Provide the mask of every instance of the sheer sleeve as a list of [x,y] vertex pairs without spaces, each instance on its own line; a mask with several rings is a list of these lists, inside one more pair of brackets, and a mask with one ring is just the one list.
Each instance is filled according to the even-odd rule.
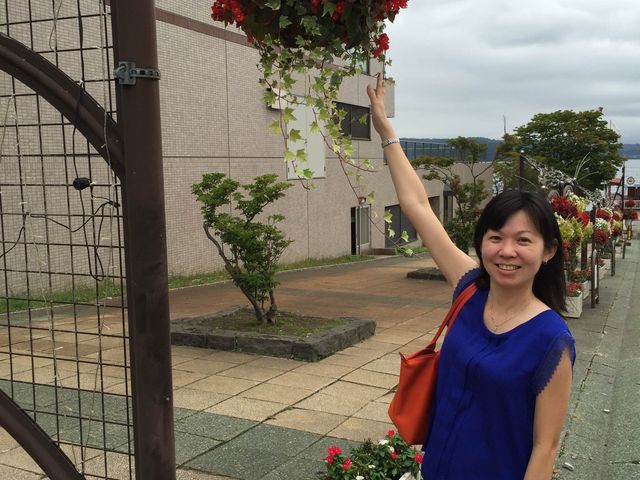
[[555,372],[560,362],[563,352],[568,348],[572,365],[573,365],[575,360],[575,342],[569,331],[563,331],[554,338],[534,375],[533,379],[532,388],[533,392],[537,397],[545,388]]
[[481,270],[480,268],[473,268],[462,275],[457,284],[454,290],[452,301],[454,301],[464,290],[468,286],[473,282],[480,276]]

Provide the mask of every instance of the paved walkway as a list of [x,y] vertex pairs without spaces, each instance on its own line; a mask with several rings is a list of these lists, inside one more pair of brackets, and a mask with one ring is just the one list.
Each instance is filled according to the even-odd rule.
[[[376,336],[316,363],[186,347],[173,347],[175,420],[178,478],[183,480],[248,479],[313,479],[325,469],[322,460],[328,446],[335,443],[344,447],[367,438],[380,439],[390,427],[386,412],[399,367],[398,352],[412,352],[424,346],[449,306],[451,290],[444,282],[406,279],[408,271],[433,265],[429,258],[388,258],[362,263],[282,274],[278,295],[279,308],[317,315],[336,315],[369,318],[377,322]],[[627,259],[618,261],[617,275],[603,280],[600,306],[592,311],[586,301],[582,318],[568,321],[577,340],[578,354],[575,372],[575,387],[559,460],[558,479],[640,479],[640,456],[634,439],[640,438],[640,418],[636,401],[640,383],[638,307],[631,305],[632,293],[640,291],[638,272],[639,249],[636,244],[627,251]],[[230,283],[171,291],[172,318],[208,313],[246,302]],[[0,432],[0,479],[42,479],[36,467],[4,432]],[[560,467],[565,461],[573,465],[573,472]],[[127,406],[113,406],[114,416]]]

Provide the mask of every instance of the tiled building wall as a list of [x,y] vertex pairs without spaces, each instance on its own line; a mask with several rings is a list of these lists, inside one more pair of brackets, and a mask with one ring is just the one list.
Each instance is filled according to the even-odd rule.
[[[169,270],[170,274],[186,275],[222,269],[222,262],[204,234],[199,206],[191,192],[191,185],[200,180],[203,173],[222,172],[241,182],[249,182],[257,175],[273,172],[286,180],[286,166],[282,157],[284,147],[282,137],[272,133],[267,126],[279,113],[264,106],[262,88],[258,82],[258,51],[240,40],[236,28],[213,24],[209,18],[211,0],[157,0],[157,30],[159,65],[162,76],[160,83]],[[280,226],[294,242],[284,253],[282,261],[291,262],[313,257],[324,257],[348,254],[351,250],[351,208],[358,205],[357,195],[351,190],[337,158],[328,148],[326,154],[326,177],[314,180],[314,189],[306,190],[297,181],[267,214],[277,211],[288,217]],[[371,230],[371,248],[381,248],[385,245],[383,217],[385,206],[398,204],[388,170],[384,164],[378,136],[372,130],[371,141],[354,141],[354,157],[371,159],[377,171],[366,176],[366,192],[375,190],[374,223]],[[345,80],[339,99],[343,102],[367,107],[366,84],[373,83],[381,65],[372,61],[371,74]],[[97,79],[114,65],[103,65],[104,52],[97,47],[85,55],[85,78]],[[101,38],[99,26],[101,18],[95,17],[84,24],[85,46],[109,44],[109,38]],[[59,54],[58,62],[75,80],[81,77],[79,56],[71,52]],[[59,46],[69,46],[77,39],[79,25],[62,21],[58,26]],[[35,46],[46,50],[53,25],[42,21],[36,29]],[[101,82],[86,83],[87,92],[102,103],[108,93]],[[62,129],[58,127],[45,135],[44,154],[49,144],[57,147],[63,144]],[[36,111],[26,98],[19,103],[18,114],[23,121]],[[430,196],[442,196],[442,185],[435,182],[426,182]],[[74,252],[78,268],[89,268],[85,253]],[[16,143],[7,131],[4,156],[11,154]],[[20,139],[24,149],[35,147],[38,141],[36,137]],[[1,84],[3,94],[9,91],[11,78],[3,73]],[[388,89],[388,113],[393,114],[393,87]],[[49,107],[42,107],[44,114],[59,121],[59,115]],[[70,253],[55,256],[55,262],[69,262]],[[50,14],[51,4],[42,3],[43,14]],[[28,32],[17,32],[25,42],[30,41]],[[82,1],[81,8],[95,8],[92,2]],[[68,143],[70,127],[65,127]]]

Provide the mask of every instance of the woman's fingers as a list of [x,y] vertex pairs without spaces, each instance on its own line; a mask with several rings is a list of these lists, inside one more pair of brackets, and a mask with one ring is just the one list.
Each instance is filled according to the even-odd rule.
[[369,85],[367,85],[367,92],[372,102],[377,99],[381,99],[384,95],[384,79],[383,81],[382,76],[379,72],[377,75],[376,85],[375,89]]

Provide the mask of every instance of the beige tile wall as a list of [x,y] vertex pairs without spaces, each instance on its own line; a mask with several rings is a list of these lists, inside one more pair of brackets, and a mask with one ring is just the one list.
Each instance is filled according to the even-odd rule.
[[[259,85],[258,52],[253,48],[160,20],[157,26],[159,68],[163,77],[160,82],[169,273],[185,275],[221,269],[222,263],[213,246],[204,235],[199,207],[191,191],[191,185],[200,180],[203,173],[222,172],[244,183],[261,174],[275,171],[283,181],[286,177],[282,137],[271,132],[268,126],[279,114],[263,105],[263,87]],[[351,253],[350,208],[357,206],[357,199],[335,155],[326,149],[326,178],[316,179],[312,189],[305,189],[298,181],[275,206],[269,208],[265,215],[277,211],[288,217],[280,226],[294,242],[283,255],[282,261],[291,262],[313,257],[327,257]],[[377,171],[367,175],[359,194],[376,191],[371,247],[385,247],[383,218],[384,206],[398,204],[387,169],[383,164],[378,135],[373,131],[371,141],[354,141],[355,159],[371,159]],[[23,128],[20,139],[21,153],[43,154],[52,157],[70,148],[71,127],[65,128],[66,146],[59,127],[43,127],[44,141],[40,146],[36,129]],[[210,26],[210,1],[158,0],[157,7]],[[381,70],[380,64],[372,61],[371,74],[346,79],[341,90],[341,101],[367,107],[366,85],[374,82],[374,74]],[[95,48],[85,54],[85,76],[99,79],[104,69],[114,67],[104,65],[101,48]],[[73,45],[78,35],[77,24],[61,20],[57,31],[59,47]],[[72,53],[60,53],[59,61],[63,69],[76,79],[80,76],[79,56]],[[85,22],[85,45],[100,46],[99,17]],[[36,48],[46,48],[53,25],[43,21],[35,28],[34,41]],[[17,102],[20,121],[34,117],[36,110],[34,98],[24,97]],[[77,175],[58,160],[51,160],[56,179],[63,183]],[[104,165],[89,169],[85,158],[78,175],[108,178],[102,183],[110,183]],[[15,135],[7,128],[3,154],[8,159],[17,153]],[[49,210],[58,207],[66,212],[65,192],[60,190],[50,194]],[[58,249],[50,265],[62,268],[70,263],[69,253]],[[86,90],[99,101],[103,101],[105,91],[102,83],[89,83]],[[42,120],[59,121],[59,114],[51,107],[42,103],[40,110]],[[0,93],[11,92],[11,79],[7,74],[0,74]],[[440,196],[443,188],[436,182],[425,182],[430,196]],[[88,270],[86,255],[75,251],[77,269]],[[44,2],[34,14],[38,18],[50,17],[50,6]],[[42,203],[42,196],[33,190],[28,201],[34,206]],[[390,87],[387,110],[393,116],[394,87]],[[3,191],[5,202],[16,202],[17,192]],[[3,175],[16,174],[8,166],[11,160],[4,160]],[[28,30],[11,32],[24,41],[28,40]],[[8,227],[8,235],[17,233],[19,222]],[[30,175],[39,175],[37,164],[29,168]],[[84,0],[80,3],[83,9],[96,9]],[[11,288],[21,288],[20,279],[14,279]],[[18,92],[28,92],[29,88],[19,85]]]

